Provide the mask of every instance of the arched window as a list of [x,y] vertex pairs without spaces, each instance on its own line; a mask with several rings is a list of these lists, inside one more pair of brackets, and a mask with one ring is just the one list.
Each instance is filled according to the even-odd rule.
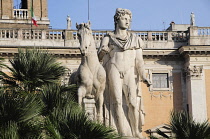
[[29,0],[13,0],[13,6],[14,4],[13,9],[28,9],[28,6],[27,1]]

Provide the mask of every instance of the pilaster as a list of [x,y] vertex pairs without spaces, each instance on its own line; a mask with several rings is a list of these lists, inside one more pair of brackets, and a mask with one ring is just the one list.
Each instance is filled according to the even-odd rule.
[[208,119],[207,114],[207,99],[206,82],[205,67],[209,65],[210,51],[209,47],[204,45],[202,46],[190,45],[192,46],[183,46],[179,48],[179,52],[185,57],[185,69],[186,84],[187,94],[188,106],[189,114],[198,122],[203,122],[203,121]]
[[207,113],[206,96],[206,92],[205,87],[206,89],[205,82],[205,78],[204,73],[203,66],[199,65],[190,65],[186,68],[187,84],[188,102],[190,116],[191,115],[196,121],[201,122],[202,122],[207,119]]

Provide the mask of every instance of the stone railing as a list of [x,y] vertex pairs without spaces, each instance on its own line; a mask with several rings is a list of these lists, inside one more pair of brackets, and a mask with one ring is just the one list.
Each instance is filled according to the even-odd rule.
[[197,29],[198,32],[197,32],[199,36],[204,35],[210,35],[210,27],[198,27],[198,31]]
[[[67,46],[78,47],[79,43],[77,34],[77,30],[64,30],[44,29],[0,29],[0,45],[4,45],[8,44],[13,45],[24,45],[26,46],[32,44],[30,45],[37,46]],[[179,48],[180,46],[187,45],[200,45],[204,44],[206,45],[210,45],[210,27],[190,27],[188,31],[129,31],[136,34],[145,42],[145,48],[152,49],[160,48],[162,49],[166,49]],[[96,45],[99,46],[100,42],[100,40],[108,33],[112,31],[102,30],[93,30],[93,36],[96,42]]]
[[189,28],[190,37],[189,38],[189,43],[187,44],[194,45],[210,45],[210,27],[201,27],[193,26]]
[[18,30],[14,29],[0,29],[0,39],[18,39]]
[[189,35],[187,31],[179,31],[181,32],[175,31],[149,31],[145,32],[141,31],[131,31],[135,33],[140,37],[141,37],[142,40],[147,41],[173,41],[180,42],[187,41],[188,37],[188,35]]
[[[71,35],[70,39],[74,40],[78,40],[77,31],[78,30],[56,30],[50,29],[42,30],[32,29],[34,30],[28,29],[0,29],[0,39],[9,38],[29,39],[43,39],[58,40],[65,39],[69,33],[71,34],[70,37]],[[170,41],[168,40],[177,41],[187,41],[188,35],[189,35],[188,32],[178,32],[172,31],[168,32],[164,31],[146,31],[148,32],[140,31],[130,31],[136,34],[140,37],[145,41]],[[108,32],[112,32],[110,31],[101,31],[93,30],[93,36],[96,41],[99,40],[101,40]],[[68,33],[68,34],[66,33],[67,31]]]
[[28,19],[28,12],[29,14],[28,9],[13,9],[13,18],[18,19]]

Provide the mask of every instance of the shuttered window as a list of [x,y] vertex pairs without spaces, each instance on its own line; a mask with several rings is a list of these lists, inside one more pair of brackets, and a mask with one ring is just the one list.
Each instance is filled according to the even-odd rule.
[[152,80],[153,88],[169,88],[168,73],[153,73],[152,76]]

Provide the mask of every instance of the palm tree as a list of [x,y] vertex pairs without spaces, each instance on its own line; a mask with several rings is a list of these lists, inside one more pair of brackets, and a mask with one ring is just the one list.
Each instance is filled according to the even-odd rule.
[[70,138],[75,139],[115,139],[120,138],[115,132],[114,130],[99,123],[93,121],[88,118],[88,117],[78,104],[75,99],[75,94],[76,90],[74,85],[69,87],[70,88],[65,88],[59,85],[52,85],[44,86],[42,94],[42,99],[45,105],[45,108],[43,114],[46,115],[47,119],[47,123],[46,128],[49,133],[51,137],[60,139],[62,138],[66,139]]
[[[191,116],[190,117],[186,111],[178,111],[180,112],[173,111],[172,113],[171,111],[171,116],[169,125],[168,125],[173,133],[175,134],[175,138],[178,139],[210,139],[210,125],[208,121],[209,120],[207,120],[203,122],[196,122]],[[164,133],[158,129],[157,132],[157,133],[165,138],[171,138]]]
[[[0,95],[0,138],[5,139],[10,138],[14,139],[23,138],[32,138],[30,137],[38,138],[41,134],[43,129],[41,125],[45,122],[41,119],[43,119],[41,115],[43,104],[37,96],[38,95],[32,94],[28,94],[27,96],[23,97],[18,93],[14,92],[2,92],[1,90]],[[37,120],[40,119],[42,120]]]
[[20,138],[26,139],[31,138],[44,138],[67,139],[115,139],[120,138],[115,132],[114,130],[99,123],[90,120],[86,114],[81,108],[76,101],[74,96],[76,92],[77,87],[73,85],[68,87],[64,87],[58,84],[50,84],[43,87],[41,91],[37,91],[36,93],[27,93],[24,96],[19,93],[12,90],[9,92],[0,92],[0,138],[6,139],[9,138],[19,139]]
[[114,130],[99,123],[90,120],[86,114],[78,104],[77,101],[77,88],[75,85],[67,86],[61,86],[58,81],[59,77],[63,75],[65,71],[65,67],[61,66],[48,52],[37,49],[30,50],[26,48],[25,52],[19,49],[19,53],[12,59],[10,59],[11,67],[4,65],[4,67],[8,68],[10,72],[9,74],[0,71],[0,73],[3,77],[4,86],[15,88],[14,89],[0,90],[0,138],[6,139],[11,138],[17,139],[22,138],[37,138],[74,139],[113,139],[120,138],[115,132]]
[[31,92],[44,85],[57,82],[59,78],[63,75],[65,71],[65,67],[58,63],[54,57],[46,51],[40,50],[41,49],[36,49],[28,50],[30,49],[25,49],[25,51],[18,49],[18,54],[14,56],[14,58],[9,60],[11,67],[7,65],[3,66],[9,70],[9,74],[5,73],[1,71],[0,73],[3,77],[3,82],[10,87],[14,87],[23,90],[27,92]]

